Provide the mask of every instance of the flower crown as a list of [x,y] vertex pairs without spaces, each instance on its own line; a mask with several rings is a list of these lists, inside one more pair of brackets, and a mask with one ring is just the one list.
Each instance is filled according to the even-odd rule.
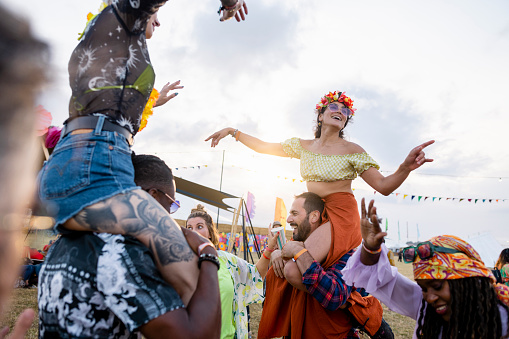
[[340,92],[336,91],[334,92],[330,92],[323,97],[321,98],[320,102],[316,105],[316,109],[319,111],[330,103],[335,101],[343,104],[352,111],[352,116],[353,116],[356,110],[356,109],[352,107],[353,105],[353,100],[349,97],[344,94],[346,92]]

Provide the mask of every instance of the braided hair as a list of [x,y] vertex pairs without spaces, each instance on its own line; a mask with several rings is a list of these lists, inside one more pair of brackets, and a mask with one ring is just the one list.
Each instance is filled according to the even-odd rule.
[[437,314],[434,308],[423,300],[418,321],[417,338],[438,338],[441,332],[443,338],[449,338],[454,339],[469,338],[497,339],[502,338],[502,327],[501,314],[498,307],[500,305],[506,309],[509,323],[509,308],[500,302],[497,297],[496,292],[489,278],[483,277],[470,277],[468,278],[447,280],[451,296],[450,305],[452,312],[449,322],[445,322],[441,316]]
[[186,224],[189,219],[198,217],[203,219],[204,220],[208,230],[210,237],[211,242],[217,247],[219,243],[219,237],[218,232],[210,215],[205,209],[203,205],[199,204],[198,204],[196,208],[192,209],[191,212],[186,221]]

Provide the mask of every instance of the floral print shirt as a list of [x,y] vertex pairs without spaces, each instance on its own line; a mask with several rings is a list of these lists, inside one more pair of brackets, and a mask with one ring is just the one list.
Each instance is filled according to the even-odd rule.
[[40,272],[38,295],[39,319],[39,338],[141,338],[139,327],[168,312],[184,306],[179,296],[173,288],[164,281],[157,269],[150,252],[142,243],[133,238],[119,235],[76,232],[71,235],[63,235],[51,248]]
[[232,254],[224,251],[219,250],[218,253],[222,269],[226,268],[230,273],[233,279],[234,288],[233,309],[233,320],[236,332],[236,338],[241,339],[248,339],[248,325],[247,306],[254,303],[261,303],[264,299],[263,280],[255,266]]

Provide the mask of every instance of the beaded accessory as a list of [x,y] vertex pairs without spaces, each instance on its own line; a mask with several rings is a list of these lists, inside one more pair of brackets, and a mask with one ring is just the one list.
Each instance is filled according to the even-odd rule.
[[212,254],[204,253],[200,255],[198,259],[198,265],[200,269],[201,267],[201,263],[204,261],[209,261],[213,263],[217,266],[218,270],[220,269],[220,263],[217,256]]

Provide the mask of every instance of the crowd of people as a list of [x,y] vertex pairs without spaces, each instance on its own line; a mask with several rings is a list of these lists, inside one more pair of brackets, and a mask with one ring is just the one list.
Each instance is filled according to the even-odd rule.
[[[181,82],[169,83],[159,92],[153,90],[155,75],[146,43],[161,24],[156,14],[167,0],[116,0],[106,3],[100,13],[89,21],[68,64],[72,97],[60,139],[38,175],[37,192],[40,202],[54,219],[59,238],[51,247],[38,274],[39,337],[43,338],[66,337],[132,338],[142,334],[148,338],[249,338],[249,304],[264,303],[257,338],[359,338],[360,330],[372,338],[394,338],[390,325],[384,320],[381,302],[394,311],[416,320],[414,338],[509,338],[509,248],[503,251],[497,264],[501,284],[471,245],[454,236],[442,235],[402,250],[400,259],[413,264],[414,282],[404,277],[390,264],[374,202],[361,201],[360,215],[351,182],[358,176],[383,196],[394,192],[414,170],[431,161],[423,150],[435,142],[430,140],[412,149],[394,173],[384,177],[374,159],[359,145],[344,139],[344,130],[355,114],[353,100],[341,91],[328,92],[316,104],[315,139],[292,138],[280,143],[268,143],[237,129],[226,127],[207,138],[213,148],[228,135],[256,152],[300,159],[301,174],[308,191],[295,196],[286,222],[294,229],[292,239],[278,249],[277,236],[269,226],[267,244],[255,265],[218,248],[217,229],[209,213],[200,205],[191,211],[183,228],[170,216],[179,208],[172,171],[158,156],[132,154],[133,137],[142,129],[153,107],[165,104],[175,96]],[[14,47],[7,56],[2,55],[0,85],[9,92],[9,100],[2,99],[2,108],[11,115],[2,122],[2,143],[8,143],[12,126],[27,131],[33,130],[33,101],[38,84],[44,82],[44,57],[45,47],[33,39],[26,29],[14,33],[11,27],[26,27],[2,9],[9,22],[0,24],[2,44]],[[2,215],[20,215],[31,189],[17,196],[21,180],[34,185],[35,176],[21,166],[20,151],[29,144],[20,142],[15,152],[3,154],[1,161],[11,166],[0,173],[1,185],[13,192],[8,201],[1,200]],[[0,313],[4,311],[17,268],[11,257],[0,256]],[[221,0],[220,20],[245,20],[248,11],[244,0]],[[0,231],[0,251],[15,247],[19,228],[9,229],[3,222]],[[11,338],[22,338],[35,315],[29,309],[21,314]],[[129,58],[132,50],[140,51],[137,58]],[[20,79],[13,83],[4,83],[4,79]],[[10,225],[20,225],[22,221],[10,220]],[[6,335],[6,329],[0,331],[0,339]],[[85,58],[93,50],[94,58]]]

